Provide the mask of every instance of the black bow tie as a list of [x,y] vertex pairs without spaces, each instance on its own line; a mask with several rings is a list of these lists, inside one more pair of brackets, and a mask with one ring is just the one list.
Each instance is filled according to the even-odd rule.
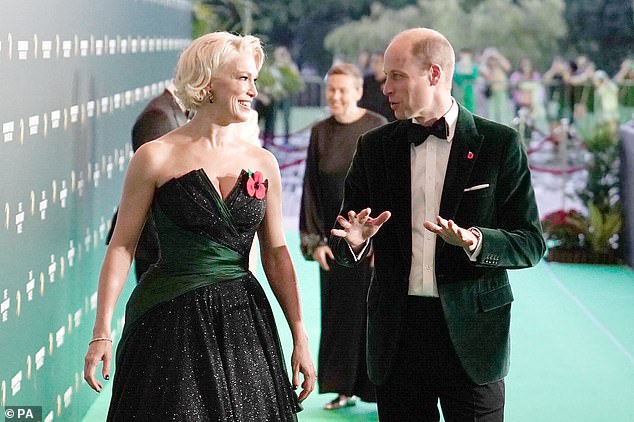
[[408,125],[408,140],[416,146],[417,146],[424,142],[430,134],[442,139],[447,139],[448,137],[449,128],[444,117],[440,117],[432,126],[424,126],[410,121]]

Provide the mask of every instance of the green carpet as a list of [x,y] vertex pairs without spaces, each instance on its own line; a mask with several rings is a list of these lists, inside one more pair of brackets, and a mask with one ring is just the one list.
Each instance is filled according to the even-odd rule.
[[[506,383],[506,420],[512,422],[595,422],[602,421],[617,422],[634,421],[634,330],[631,325],[634,318],[634,274],[630,268],[613,266],[552,264],[542,262],[537,268],[510,272],[515,298],[512,317],[512,357],[511,370]],[[297,233],[289,233],[287,240],[295,264],[303,305],[304,317],[310,337],[313,357],[316,361],[319,340],[320,302],[318,273],[316,264],[304,261],[299,253],[299,241]],[[377,421],[375,405],[364,403],[339,411],[326,412],[320,409],[324,403],[334,398],[333,394],[319,395],[315,392],[304,403],[305,410],[299,414],[300,421],[310,422],[333,421]],[[104,421],[110,394],[110,382],[105,388],[83,421],[92,422]],[[276,316],[287,359],[290,355],[291,337],[280,310],[267,287]],[[259,267],[258,278],[264,281],[263,271]]]

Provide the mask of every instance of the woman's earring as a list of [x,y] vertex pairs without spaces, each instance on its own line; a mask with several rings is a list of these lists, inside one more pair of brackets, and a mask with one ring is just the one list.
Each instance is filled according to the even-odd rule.
[[211,104],[213,104],[215,100],[215,96],[214,96],[213,92],[210,91],[208,95],[208,102]]

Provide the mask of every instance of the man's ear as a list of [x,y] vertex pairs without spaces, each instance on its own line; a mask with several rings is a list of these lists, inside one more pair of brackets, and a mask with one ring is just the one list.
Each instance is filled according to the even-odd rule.
[[432,64],[430,68],[430,81],[432,85],[437,85],[441,79],[442,75],[442,68],[437,64]]

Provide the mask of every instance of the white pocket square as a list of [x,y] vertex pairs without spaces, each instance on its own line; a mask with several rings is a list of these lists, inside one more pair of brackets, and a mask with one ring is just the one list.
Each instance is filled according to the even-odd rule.
[[465,192],[473,191],[483,189],[490,187],[490,184],[479,184],[481,185],[477,185],[467,188],[465,188],[464,191]]

